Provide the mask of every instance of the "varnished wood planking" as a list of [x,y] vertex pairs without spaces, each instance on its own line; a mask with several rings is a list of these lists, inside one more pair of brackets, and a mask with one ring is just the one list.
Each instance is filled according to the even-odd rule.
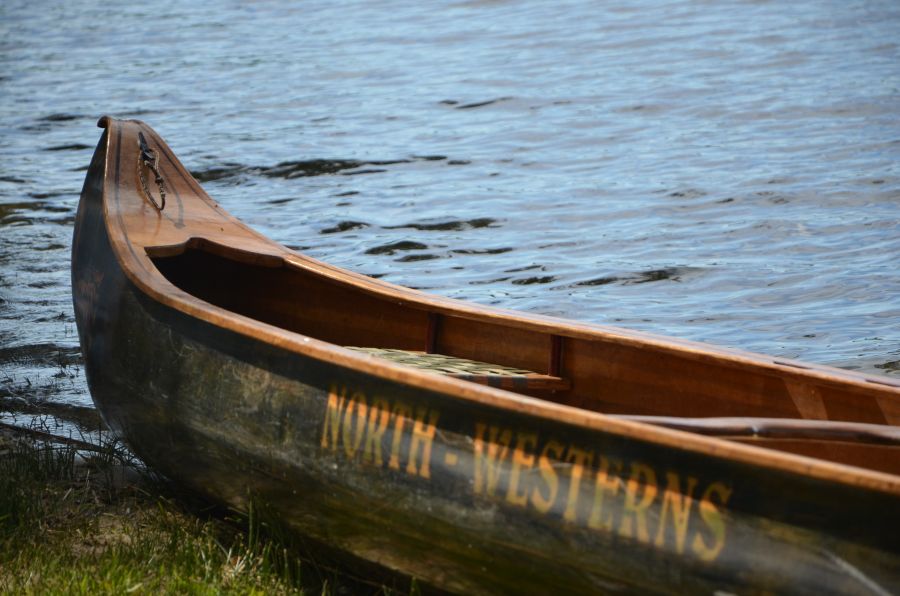
[[[879,423],[889,423],[874,395],[868,392],[861,391],[857,388],[843,388],[832,386],[828,386],[821,389],[823,403],[829,419],[834,420],[844,420],[856,422]],[[900,398],[896,397],[891,401],[898,402]]]
[[860,444],[862,443],[787,439],[765,439],[737,437],[730,439],[738,442],[805,456],[823,459],[838,463],[872,469],[889,474],[900,475],[900,446],[892,445]]
[[[891,381],[870,382],[870,377],[814,365],[795,366],[792,362],[776,363],[770,359],[733,350],[723,350],[683,341],[657,337],[649,334],[575,323],[485,308],[427,295],[344,271],[285,249],[252,232],[219,208],[190,176],[155,132],[139,122],[105,120],[100,123],[113,131],[107,138],[107,158],[114,171],[107,179],[107,194],[116,194],[115,200],[107,203],[111,218],[119,223],[112,227],[113,245],[126,249],[116,251],[120,258],[129,254],[135,260],[134,267],[125,267],[125,271],[136,283],[158,299],[207,320],[249,331],[248,323],[221,311],[207,309],[192,302],[191,297],[154,278],[152,265],[141,251],[187,242],[200,237],[214,246],[238,245],[244,253],[282,258],[292,266],[369,294],[453,317],[496,324],[510,328],[557,334],[565,338],[564,362],[570,362],[570,340],[576,338],[599,344],[647,351],[646,365],[651,367],[661,355],[721,368],[729,375],[735,370],[748,372],[751,377],[771,375],[790,378],[797,382],[839,387],[876,397],[883,403],[891,403],[900,393]],[[170,180],[177,200],[177,211],[159,216],[133,188],[110,186],[112,179],[117,185],[135,172],[136,160],[117,146],[123,135],[134,137],[138,130],[143,130],[163,154],[162,168]],[[325,344],[314,342],[297,343],[277,333],[271,338],[282,346],[319,355],[332,361],[351,362],[362,369],[372,366],[339,352],[330,352]],[[411,382],[438,385],[443,383],[432,377],[384,366],[382,374]],[[462,397],[493,402],[499,398],[486,388],[458,388],[454,389]],[[590,395],[575,394],[579,374],[570,374],[575,381],[568,403],[595,408],[598,402]],[[632,429],[626,431],[651,440],[668,440],[666,432]],[[685,374],[677,374],[670,379],[670,392],[683,393],[682,386],[692,380]],[[675,440],[680,445],[703,450],[705,442],[681,439]],[[646,399],[653,404],[656,397],[638,392],[624,404]],[[505,397],[509,406],[530,410],[535,406]],[[126,240],[117,229],[127,223],[132,232]],[[718,443],[713,451],[728,452],[732,449]],[[616,421],[608,420],[601,423],[609,428],[617,428]],[[251,332],[263,336],[270,332],[259,329]],[[571,418],[585,423],[589,420],[578,415]],[[598,382],[598,387],[608,391],[608,386]],[[788,462],[775,457],[772,462]],[[572,416],[561,410],[557,415]]]
[[437,338],[436,349],[439,353],[509,366],[516,366],[547,374],[550,354],[548,335],[529,330],[506,326],[492,321],[481,321],[455,316],[443,315],[440,332]]
[[573,383],[573,392],[581,396],[578,403],[582,407],[592,407],[609,413],[637,413],[682,416],[772,416],[797,417],[799,413],[788,396],[781,380],[765,371],[755,371],[733,366],[729,362],[706,364],[676,354],[607,343],[601,340],[591,342],[579,339],[567,341],[563,369],[568,370]]
[[[92,234],[76,234],[73,289],[91,391],[111,425],[125,433],[147,460],[191,487],[235,507],[245,506],[249,489],[267,499],[292,527],[354,553],[462,592],[567,589],[574,592],[604,589],[711,591],[783,591],[801,584],[816,592],[859,590],[859,576],[821,555],[824,551],[858,566],[872,585],[895,584],[900,541],[884,527],[896,527],[900,484],[889,451],[834,442],[753,440],[751,445],[604,415],[600,412],[730,414],[819,418],[858,404],[855,417],[891,416],[900,390],[892,380],[622,330],[491,309],[432,296],[346,272],[271,243],[224,213],[200,188],[157,135],[142,122],[103,120],[107,129],[87,176],[77,227]],[[360,343],[439,352],[558,374],[573,387],[536,398],[418,370],[340,347]],[[160,153],[172,194],[165,212],[157,213],[136,187],[135,136],[142,131]],[[147,253],[152,253],[169,278],[162,276]],[[723,431],[727,421],[704,420]]]
[[219,258],[197,250],[189,250],[182,255],[156,259],[155,263],[168,280],[178,287],[208,302],[261,321],[339,345],[352,345],[358,343],[401,349],[415,349],[421,347],[426,334],[427,314],[423,311],[401,308],[397,304],[365,294],[350,292],[332,283],[315,278],[308,273],[287,268],[260,267]]
[[[797,399],[806,396],[799,404],[821,404],[812,413],[824,419],[872,422],[884,422],[873,400],[809,382],[777,379],[769,374],[752,374],[725,364],[718,375],[710,375],[711,366],[667,354],[596,341],[591,342],[484,323],[471,319],[428,313],[331,281],[323,281],[305,270],[273,266],[272,262],[257,264],[246,252],[229,255],[244,262],[222,258],[198,249],[187,249],[184,253],[154,260],[157,266],[177,286],[212,303],[263,321],[340,345],[358,344],[411,350],[431,343],[434,349],[449,354],[514,366],[550,369],[555,353],[566,354],[565,367],[575,391],[554,394],[552,400],[606,412],[691,416],[765,415],[803,418],[811,413],[809,405],[801,412]],[[847,413],[827,416],[826,404],[851,410]],[[216,250],[215,246],[196,244],[200,248]],[[673,384],[673,374],[682,380]]]

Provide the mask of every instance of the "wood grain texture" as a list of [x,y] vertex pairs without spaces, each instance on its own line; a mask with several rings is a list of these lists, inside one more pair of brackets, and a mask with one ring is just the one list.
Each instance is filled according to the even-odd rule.
[[[103,118],[104,133],[85,179],[73,243],[73,297],[91,394],[104,417],[146,461],[185,485],[235,508],[245,507],[250,496],[265,500],[295,530],[360,557],[458,592],[567,590],[664,592],[785,591],[802,584],[809,592],[836,593],[900,584],[900,503],[897,449],[888,439],[895,435],[900,387],[895,380],[623,330],[494,309],[429,295],[345,271],[286,249],[245,227],[211,200],[156,133],[142,122]],[[491,382],[485,375],[458,378],[345,347],[418,351],[528,371],[548,383]],[[169,193],[165,210],[157,211],[141,188],[138,171],[138,133],[158,155]],[[768,431],[749,435],[740,429],[760,427],[763,418]]]
[[[774,453],[747,452],[729,443],[708,443],[704,438],[669,434],[666,430],[604,418],[599,412],[676,416],[802,417],[786,386],[821,395],[830,419],[877,423],[886,421],[882,413],[900,401],[900,385],[892,379],[752,354],[643,333],[489,308],[426,294],[349,272],[291,251],[259,235],[228,214],[204,192],[155,131],[141,122],[101,118],[100,125],[108,128],[104,185],[104,210],[113,250],[128,278],[156,300],[207,321],[265,339],[284,348],[374,372],[423,387],[445,384],[461,398],[527,411],[622,431],[627,435],[779,465],[796,465]],[[177,287],[160,273],[150,255],[164,250],[174,254],[190,246],[245,264],[279,275],[271,286],[284,288],[284,270],[316,281],[315,291],[307,293],[315,308],[335,300],[342,315],[328,319],[333,310],[311,318],[320,328],[283,329],[279,317],[290,317],[290,311],[266,311],[276,324],[259,326],[257,302],[248,316],[227,308],[219,308]],[[418,348],[411,337],[428,338],[427,313],[441,314],[441,334],[435,339],[436,351],[449,355],[539,370],[548,359],[547,346],[538,338],[555,335],[567,339],[563,366],[572,385],[569,396],[555,396],[553,400],[579,408],[557,410],[554,404],[439,377],[413,369],[362,359],[339,345],[361,344],[367,333],[390,327],[391,332],[370,338],[372,347]],[[170,206],[160,214],[138,187],[136,139],[141,131],[160,154],[160,168],[170,188]],[[385,320],[403,313],[421,323],[386,325]],[[343,328],[340,317],[362,316],[361,328]],[[842,471],[821,469],[823,476],[844,476]],[[208,280],[211,285],[228,282],[221,274]],[[333,289],[324,299],[314,298],[325,286]],[[898,479],[890,479],[891,490],[898,490]],[[348,313],[350,303],[364,306]]]

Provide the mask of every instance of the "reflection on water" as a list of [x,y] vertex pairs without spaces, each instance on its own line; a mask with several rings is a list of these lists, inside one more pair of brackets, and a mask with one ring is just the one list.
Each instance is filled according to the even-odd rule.
[[13,0],[0,6],[0,343],[0,397],[8,416],[52,415],[75,421],[90,404],[80,364],[69,289],[69,249],[77,198],[102,113],[141,118],[155,126],[221,205],[269,236],[330,262],[401,284],[488,304],[619,325],[884,374],[900,374],[900,170],[900,4],[888,1],[762,3],[740,0],[711,3],[641,1],[611,7],[596,3],[480,2],[386,8],[379,3],[269,2],[124,6],[110,23],[106,7],[78,0],[56,6]]

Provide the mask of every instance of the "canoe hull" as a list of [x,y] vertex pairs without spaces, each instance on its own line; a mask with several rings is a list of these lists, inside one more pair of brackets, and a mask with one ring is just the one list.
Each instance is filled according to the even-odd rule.
[[450,590],[466,592],[631,591],[649,592],[752,591],[846,593],[887,590],[900,585],[900,504],[894,495],[666,446],[623,435],[460,399],[291,351],[200,320],[154,300],[131,282],[111,249],[104,215],[102,183],[106,158],[102,139],[82,194],[73,249],[73,295],[91,393],[105,420],[149,465],[195,491],[243,511],[253,499],[273,511],[292,529],[356,556]]

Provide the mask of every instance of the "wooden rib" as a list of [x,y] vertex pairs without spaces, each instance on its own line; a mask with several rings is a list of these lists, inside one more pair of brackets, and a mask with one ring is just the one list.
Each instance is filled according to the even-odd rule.
[[428,353],[437,353],[437,347],[438,337],[440,329],[441,315],[434,312],[429,312],[428,315],[427,331],[426,336],[426,347],[425,351]]
[[787,380],[785,383],[789,394],[800,414],[804,419],[825,420],[829,419],[821,394],[814,385]]
[[563,344],[563,338],[558,335],[554,334],[550,336],[551,347],[550,345],[550,353],[548,369],[548,375],[554,377],[561,377],[561,367]]
[[884,416],[887,423],[894,425],[900,425],[900,398],[889,396],[878,396],[876,400],[881,411]]

